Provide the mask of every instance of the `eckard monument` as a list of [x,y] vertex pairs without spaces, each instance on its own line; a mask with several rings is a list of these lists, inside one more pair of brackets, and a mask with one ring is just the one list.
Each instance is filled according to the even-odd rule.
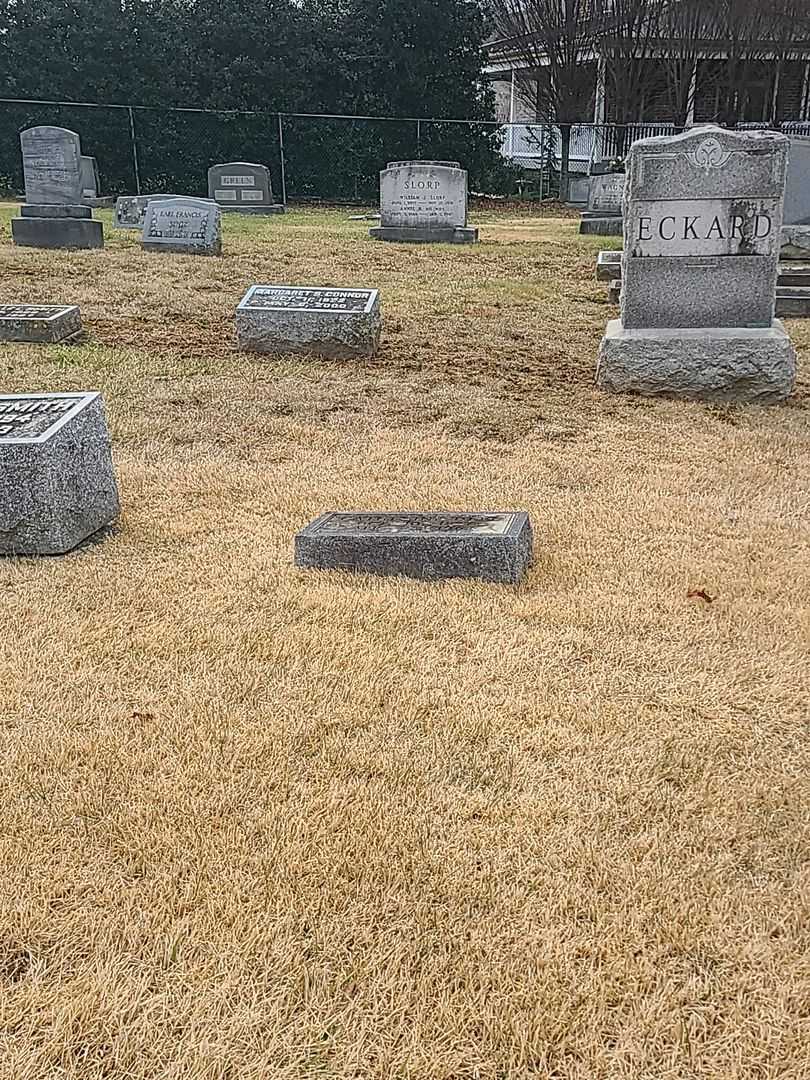
[[600,351],[596,382],[606,390],[717,401],[775,403],[789,396],[795,381],[795,351],[781,323],[774,318],[789,140],[776,132],[734,132],[715,127],[701,127],[676,136],[642,140],[632,145],[627,162],[621,318],[609,324]]

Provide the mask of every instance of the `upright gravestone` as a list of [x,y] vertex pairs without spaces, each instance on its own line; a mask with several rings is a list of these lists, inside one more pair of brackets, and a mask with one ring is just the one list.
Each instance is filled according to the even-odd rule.
[[12,219],[12,237],[16,245],[49,248],[103,248],[103,231],[101,223],[92,220],[90,208],[82,204],[81,154],[78,134],[62,128],[43,126],[24,130],[20,136],[26,192],[26,202],[21,211],[21,217]]
[[275,286],[252,286],[239,304],[236,314],[237,339],[240,347],[252,352],[313,354],[335,359],[345,359],[374,355],[379,345],[381,322],[378,290]]
[[622,235],[623,227],[623,203],[625,176],[624,172],[604,172],[591,175],[588,208],[583,214],[579,232],[584,235],[601,235],[605,236]]
[[782,232],[782,258],[789,260],[810,260],[810,137],[790,137],[790,155],[785,196],[784,225]]
[[478,242],[478,230],[467,226],[467,172],[456,162],[414,161],[391,162],[380,175],[380,195],[381,225],[370,230],[370,236],[377,240],[425,243],[435,242],[466,243]]
[[178,197],[164,200],[151,199],[147,205],[142,234],[142,245],[145,250],[200,255],[221,255],[221,215],[219,207],[213,201],[186,197]]
[[795,382],[795,351],[781,323],[774,316],[788,148],[787,137],[773,132],[735,132],[704,126],[677,136],[641,140],[631,147],[628,164],[622,271],[621,319],[610,323],[600,351],[596,382],[605,389],[707,400],[770,403],[785,399]]
[[285,212],[285,205],[274,202],[269,169],[264,165],[242,162],[213,165],[208,172],[208,190],[209,198],[215,201],[224,212],[233,212],[258,215],[280,214]]
[[111,196],[100,196],[101,184],[97,161],[93,156],[82,155],[80,160],[82,195],[82,200],[85,205],[95,208],[112,208],[114,200]]
[[101,395],[97,393],[39,393],[0,396],[0,555],[52,555],[65,553],[113,522],[119,513],[119,501]]

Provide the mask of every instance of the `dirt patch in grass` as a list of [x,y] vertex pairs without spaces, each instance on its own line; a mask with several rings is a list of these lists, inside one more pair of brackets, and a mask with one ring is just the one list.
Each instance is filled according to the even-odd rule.
[[[484,224],[479,248],[418,249],[373,243],[347,213],[295,213],[265,222],[226,221],[223,260],[144,255],[131,237],[111,233],[104,253],[15,251],[4,225],[0,255],[5,300],[80,302],[89,340],[78,347],[4,347],[0,362],[4,390],[101,388],[107,401],[125,513],[110,539],[61,560],[0,562],[0,1078],[324,1078],[772,1080],[808,1074],[808,641],[810,637],[810,424],[807,375],[784,408],[713,407],[603,396],[592,387],[596,348],[611,310],[592,274],[598,242],[578,237],[573,220]],[[521,588],[374,580],[297,571],[290,563],[293,533],[324,509],[528,509],[536,530],[536,564]],[[380,359],[362,364],[246,357],[233,350],[233,309],[249,283],[380,286],[386,326]],[[808,329],[789,326],[805,358]]]

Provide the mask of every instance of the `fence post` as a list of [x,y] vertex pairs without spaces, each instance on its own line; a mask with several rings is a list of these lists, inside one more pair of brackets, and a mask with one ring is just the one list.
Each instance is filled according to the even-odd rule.
[[421,160],[422,151],[421,148],[421,120],[417,119],[416,124],[416,143],[417,159]]
[[284,144],[283,125],[283,118],[281,113],[277,113],[278,125],[279,149],[280,168],[281,186],[282,202],[286,207],[287,201],[286,170]]
[[132,107],[128,107],[131,143],[134,171],[136,195],[141,195],[141,185],[137,145],[134,117],[134,112]]

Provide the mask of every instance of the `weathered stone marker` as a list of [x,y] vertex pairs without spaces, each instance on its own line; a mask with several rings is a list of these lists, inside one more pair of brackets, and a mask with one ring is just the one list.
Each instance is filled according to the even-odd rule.
[[135,229],[142,231],[148,204],[152,201],[166,201],[184,197],[169,193],[134,196],[122,196],[116,199],[113,217],[113,226],[117,229]]
[[378,349],[381,327],[379,292],[371,289],[306,288],[268,285],[257,285],[250,288],[238,306],[236,313],[237,340],[240,347],[253,352],[317,354],[334,360],[374,355]]
[[439,242],[458,243],[475,243],[478,238],[478,230],[467,226],[467,174],[457,162],[406,161],[390,163],[380,175],[380,191],[381,225],[370,230],[370,236],[377,240],[423,243]]
[[119,501],[111,455],[110,439],[104,417],[102,398],[99,393],[0,395],[0,555],[49,555],[65,553],[113,522],[119,513]]
[[528,514],[521,512],[441,512],[435,513],[397,512],[324,513],[295,537],[295,564],[300,567],[335,570],[346,570],[369,574],[405,576],[427,580],[450,578],[470,578],[515,585],[524,577],[532,558],[533,536]]
[[76,306],[55,305],[1,304],[0,309],[0,341],[56,343],[71,339],[81,333],[82,327],[80,309]]
[[622,213],[625,182],[625,173],[605,172],[592,175],[590,181],[590,191],[587,211],[583,213],[579,232],[584,235],[622,235],[623,229]]
[[215,201],[224,212],[265,215],[285,213],[285,206],[274,201],[272,191],[271,175],[267,167],[259,164],[243,162],[233,162],[211,166],[208,172],[208,190],[209,198]]
[[26,191],[26,205],[22,207],[21,217],[12,219],[11,226],[15,245],[45,248],[103,248],[103,224],[92,219],[89,207],[82,204],[82,158],[79,137],[75,132],[56,127],[42,126],[24,130],[20,136]]
[[213,201],[186,197],[179,197],[162,200],[150,199],[146,209],[142,234],[142,245],[144,250],[203,255],[221,255],[221,211]]
[[628,163],[620,319],[610,323],[600,351],[596,382],[609,391],[668,395],[705,400],[773,403],[788,396],[795,382],[795,351],[782,325],[774,316],[788,143],[785,136],[772,132],[733,132],[713,127],[693,129],[679,136],[641,140],[631,147]]

